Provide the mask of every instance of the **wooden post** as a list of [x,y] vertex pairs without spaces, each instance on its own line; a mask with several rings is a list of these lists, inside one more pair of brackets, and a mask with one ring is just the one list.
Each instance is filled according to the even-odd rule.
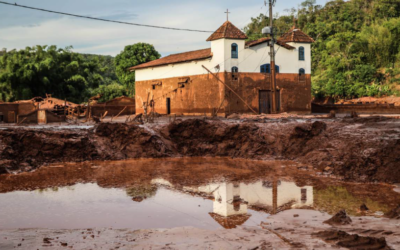
[[123,112],[127,107],[126,105],[123,110],[118,113],[115,117],[112,117],[111,121],[112,123],[113,119],[119,117],[119,115],[123,113]]

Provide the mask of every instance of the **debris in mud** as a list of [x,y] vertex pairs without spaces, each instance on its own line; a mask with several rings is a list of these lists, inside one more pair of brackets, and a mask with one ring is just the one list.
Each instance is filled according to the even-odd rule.
[[328,230],[326,231],[322,231],[313,235],[322,239],[327,242],[335,242],[337,246],[347,248],[353,250],[362,250],[366,249],[371,250],[392,250],[387,244],[385,237],[380,238],[360,236],[356,234],[351,235],[343,231]]
[[326,221],[324,221],[325,224],[334,225],[344,225],[351,224],[352,222],[351,218],[348,216],[345,210],[342,210],[339,212],[330,219]]
[[302,125],[295,127],[292,137],[301,138],[312,138],[312,137],[320,135],[321,133],[327,129],[327,127],[326,123],[318,121],[317,121],[312,124],[313,125],[308,124]]
[[398,206],[386,214],[385,213],[385,217],[392,219],[400,219],[400,203]]
[[362,204],[360,207],[360,211],[364,212],[369,210],[369,208],[365,205],[367,204]]
[[140,202],[139,203],[146,199],[148,197],[137,196],[139,197],[133,197],[132,200],[136,202]]

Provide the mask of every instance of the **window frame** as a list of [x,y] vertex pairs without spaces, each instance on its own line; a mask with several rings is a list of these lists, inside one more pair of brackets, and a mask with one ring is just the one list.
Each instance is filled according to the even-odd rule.
[[[234,59],[238,59],[238,45],[236,43],[232,43],[231,46],[231,58]],[[234,47],[235,45],[235,50],[233,49]]]
[[302,45],[300,48],[299,46],[299,51],[298,55],[299,61],[305,61],[305,49]]

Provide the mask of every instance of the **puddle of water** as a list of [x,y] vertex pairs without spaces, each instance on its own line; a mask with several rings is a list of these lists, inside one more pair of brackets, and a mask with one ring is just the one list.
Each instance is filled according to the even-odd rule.
[[[294,162],[263,162],[215,158],[163,159],[164,160],[136,160],[116,162],[96,162],[92,163],[56,165],[42,168],[32,173],[0,176],[0,229],[29,228],[71,229],[90,228],[127,228],[134,229],[169,228],[189,226],[207,229],[225,228],[230,229],[241,225],[252,226],[258,225],[270,215],[289,209],[298,208],[318,209],[332,213],[344,208],[353,215],[357,215],[357,210],[363,202],[371,209],[370,213],[389,210],[391,204],[400,201],[400,194],[395,193],[390,187],[375,185],[360,185],[340,183],[333,179],[316,177],[305,171],[299,172]],[[391,192],[396,195],[382,197],[382,192]]]

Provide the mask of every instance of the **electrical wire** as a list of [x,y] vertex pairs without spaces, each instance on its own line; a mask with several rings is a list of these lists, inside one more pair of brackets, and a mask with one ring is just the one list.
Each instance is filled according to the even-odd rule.
[[213,31],[198,30],[192,29],[186,29],[169,27],[153,25],[134,23],[119,21],[111,20],[100,18],[86,16],[68,13],[50,10],[39,8],[16,4],[18,3],[12,3],[1,1],[0,0],[0,4],[23,8],[34,10],[51,13],[81,18],[89,19],[99,21],[115,23],[136,26],[152,28],[163,29],[181,31],[195,32],[208,33],[213,33]]

